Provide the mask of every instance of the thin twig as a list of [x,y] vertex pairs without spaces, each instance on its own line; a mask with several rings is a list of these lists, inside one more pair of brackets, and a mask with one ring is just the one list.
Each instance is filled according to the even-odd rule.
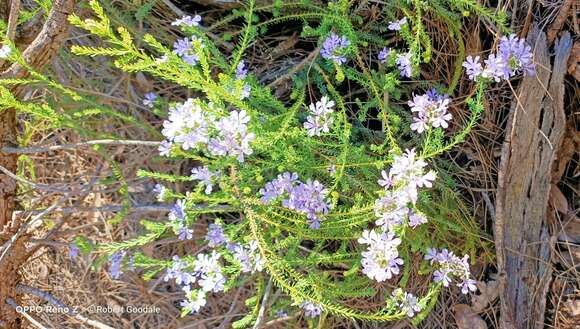
[[264,293],[256,321],[254,324],[253,329],[257,329],[259,328],[262,321],[263,321],[267,303],[267,298],[268,300],[272,287],[272,278],[270,277]]
[[0,149],[0,152],[7,154],[30,154],[48,152],[59,150],[68,149],[76,149],[81,147],[97,145],[120,145],[143,146],[148,146],[157,147],[162,143],[157,141],[124,140],[119,140],[105,139],[103,140],[95,140],[77,143],[73,144],[69,144],[46,146],[40,146],[24,148],[6,147]]
[[300,63],[295,66],[288,72],[267,85],[268,88],[271,88],[288,79],[295,75],[298,71],[302,69],[307,63],[315,59],[317,55],[318,55],[320,51],[320,46],[310,53],[310,55],[303,59]]
[[[133,212],[164,212],[169,211],[174,207],[171,205],[158,205],[132,205],[128,206],[122,205],[112,205],[96,207],[72,207],[52,208],[50,212],[55,212],[63,214],[67,214],[85,212],[119,212],[127,209]],[[199,210],[203,210],[209,212],[232,212],[238,210],[234,207],[226,205],[211,206],[197,205],[190,209]],[[39,214],[51,208],[48,208],[44,210],[40,209],[38,210],[16,211],[14,215],[35,214]]]

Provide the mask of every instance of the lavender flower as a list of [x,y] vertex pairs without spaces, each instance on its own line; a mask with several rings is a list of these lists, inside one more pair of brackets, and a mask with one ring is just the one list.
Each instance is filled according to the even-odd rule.
[[321,214],[327,214],[330,207],[329,201],[326,198],[328,191],[322,184],[315,180],[315,181],[308,180],[305,184],[301,182],[294,187],[290,192],[288,198],[282,201],[283,206],[289,209],[306,214],[306,215],[310,222],[310,228],[315,229],[320,228]]
[[411,77],[412,75],[412,60],[411,62],[412,52],[408,52],[404,54],[397,54],[396,57],[396,62],[397,68],[399,69],[401,77]]
[[176,41],[173,45],[173,51],[176,55],[181,56],[188,54],[192,47],[191,39],[187,38],[177,39]]
[[212,191],[213,187],[213,183],[216,178],[220,175],[217,173],[211,172],[207,166],[202,167],[196,167],[192,169],[191,173],[192,173],[190,177],[195,180],[199,180],[201,186],[205,186],[205,194],[209,195]]
[[407,24],[407,19],[408,18],[404,17],[403,18],[397,21],[389,22],[388,29],[393,31],[397,31],[401,29],[403,25]]
[[211,115],[205,112],[200,105],[199,101],[190,98],[184,103],[177,104],[170,109],[168,120],[164,121],[162,133],[170,142],[175,142],[181,144],[182,149],[186,150],[198,148],[208,143],[209,137],[209,126],[212,119]]
[[123,260],[126,254],[126,251],[122,250],[115,253],[110,256],[109,257],[110,266],[109,271],[111,278],[117,280],[121,275],[123,273],[121,269],[122,263]]
[[374,224],[381,226],[386,231],[391,230],[395,226],[401,225],[409,212],[409,209],[405,206],[408,202],[407,198],[402,198],[397,193],[389,191],[386,195],[376,200],[374,209],[375,211],[375,215],[379,218]]
[[440,127],[443,128],[448,128],[448,121],[452,119],[452,115],[447,112],[450,101],[447,95],[439,95],[436,91],[432,90],[423,95],[415,95],[413,101],[409,101],[408,104],[411,108],[411,111],[415,113],[414,121],[411,125],[411,129],[420,134],[431,127],[436,128]]
[[183,241],[184,240],[191,240],[193,237],[193,230],[186,227],[180,227],[178,231],[178,239]]
[[423,214],[415,212],[411,212],[411,213],[409,216],[409,225],[413,228],[414,228],[420,225],[424,224],[428,222],[428,220]]
[[261,199],[263,203],[270,203],[274,199],[280,196],[285,193],[289,193],[293,190],[294,186],[298,181],[298,175],[299,174],[295,173],[286,172],[278,175],[277,178],[265,184],[264,188],[263,188],[258,192],[262,195]]
[[370,278],[380,282],[390,279],[395,275],[399,274],[399,266],[403,264],[403,260],[398,257],[398,252],[397,248],[402,241],[391,232],[378,233],[374,230],[364,230],[361,238],[357,239],[359,243],[368,245],[367,250],[362,253],[361,263],[363,267],[362,272]]
[[321,52],[321,56],[327,60],[331,60],[339,65],[345,64],[347,60],[344,54],[345,49],[350,45],[350,41],[344,36],[340,37],[333,32],[330,36],[325,39]]
[[181,221],[185,220],[186,216],[186,205],[185,200],[180,199],[176,201],[176,202],[170,211],[169,215],[169,219],[173,221]]
[[474,59],[472,56],[467,56],[466,61],[461,65],[465,68],[470,80],[471,80],[475,81],[483,72],[483,68],[480,62],[480,57],[476,55]]
[[235,156],[239,162],[244,162],[244,155],[251,155],[253,151],[249,144],[255,139],[255,134],[247,132],[247,125],[250,120],[250,118],[244,110],[241,111],[232,111],[229,116],[221,119],[217,122],[216,127],[219,132],[219,136],[210,140],[208,147],[210,154],[217,156],[227,155],[230,156]]
[[309,136],[320,136],[324,132],[329,132],[334,119],[332,118],[333,108],[335,104],[333,100],[329,100],[327,96],[323,96],[320,101],[310,104],[309,109],[310,114],[307,118],[307,120],[304,124],[304,128],[307,129]]
[[153,190],[153,192],[156,196],[157,201],[161,202],[164,201],[166,196],[169,191],[166,187],[160,184],[156,184]]
[[305,301],[300,304],[300,306],[303,310],[306,317],[308,317],[312,318],[320,316],[320,315],[322,311],[323,310],[321,305],[308,301]]
[[170,156],[171,150],[171,149],[173,145],[170,141],[162,141],[159,147],[158,146],[158,151],[161,156]]
[[422,307],[418,304],[418,300],[417,297],[410,293],[405,292],[402,300],[399,304],[401,311],[405,312],[409,318],[412,318],[416,313],[421,311]]
[[508,79],[520,72],[524,72],[522,74],[531,76],[535,75],[535,65],[533,62],[533,57],[531,48],[524,40],[519,38],[514,34],[513,34],[508,37],[504,36],[501,38],[499,46],[498,57],[500,56],[505,64],[504,74],[504,78]]
[[199,26],[202,19],[203,18],[199,15],[195,15],[192,19],[192,17],[188,15],[180,18],[172,22],[171,25],[176,26],[185,25],[189,27],[198,26]]
[[506,64],[502,57],[497,57],[493,54],[491,54],[485,62],[486,66],[481,75],[486,78],[491,78],[498,82],[505,76]]
[[236,79],[240,80],[244,80],[246,77],[248,73],[248,68],[247,70],[245,62],[246,61],[242,60],[238,63],[236,70]]
[[186,269],[190,266],[188,263],[180,259],[176,254],[172,259],[172,263],[171,267],[166,270],[166,273],[163,279],[167,282],[168,281],[174,279],[178,285],[188,285],[196,281],[196,277],[195,277]]
[[69,259],[73,260],[78,257],[79,253],[80,253],[80,249],[74,245],[72,244],[68,246],[68,255]]
[[212,248],[222,245],[228,242],[227,238],[224,234],[223,228],[220,224],[213,223],[208,226],[208,231],[205,238],[208,242],[208,246]]
[[183,289],[186,290],[186,299],[181,302],[181,307],[186,310],[190,313],[194,314],[198,312],[202,307],[206,305],[206,294],[203,290],[195,291],[190,291],[190,289]]
[[257,241],[253,240],[248,243],[247,247],[239,244],[232,244],[229,248],[232,252],[235,259],[239,262],[244,273],[252,273],[261,272],[265,264],[265,260],[264,260],[259,252]]
[[144,94],[143,105],[149,107],[149,108],[153,108],[155,104],[154,104],[158,97],[158,95],[152,92],[151,92]]
[[393,184],[393,178],[384,170],[382,170],[381,173],[382,179],[380,179],[377,181],[379,185],[385,188],[386,189],[390,188]]
[[421,159],[416,159],[416,154],[413,148],[412,150],[406,150],[403,155],[395,157],[389,173],[393,178],[394,183],[400,186],[400,196],[407,199],[414,204],[416,201],[418,196],[417,187],[432,187],[432,183],[436,177],[435,172],[431,171],[424,173],[424,169],[427,165],[427,163]]
[[180,57],[189,65],[194,66],[198,63],[199,59],[198,55],[195,52],[194,46],[194,42],[199,42],[195,36],[190,37],[192,38],[187,38],[179,39],[174,43],[173,48],[173,53]]
[[477,290],[476,281],[471,278],[470,268],[468,260],[470,256],[466,255],[462,258],[457,257],[454,253],[444,249],[439,252],[433,249],[429,249],[428,253],[425,257],[426,260],[430,260],[431,265],[437,268],[433,274],[433,278],[434,282],[441,283],[447,288],[453,280],[455,278],[462,282],[455,284],[461,288],[461,293],[466,294],[470,292],[474,292]]
[[391,54],[391,49],[386,47],[379,52],[378,57],[379,61],[382,63],[383,63],[387,62]]

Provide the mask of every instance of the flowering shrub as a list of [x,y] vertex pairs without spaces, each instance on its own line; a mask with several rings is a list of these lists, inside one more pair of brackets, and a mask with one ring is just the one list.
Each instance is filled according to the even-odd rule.
[[[472,226],[461,226],[470,219],[451,215],[460,207],[449,177],[437,169],[436,158],[463,141],[483,110],[483,91],[492,80],[508,79],[519,72],[534,73],[529,46],[515,37],[503,38],[497,55],[490,55],[483,68],[478,57],[468,57],[464,65],[470,78],[476,82],[473,95],[465,103],[470,116],[465,123],[454,119],[451,109],[460,105],[448,95],[454,87],[412,85],[412,91],[400,84],[419,76],[421,64],[429,62],[430,44],[421,19],[429,7],[419,2],[393,2],[406,16],[393,18],[381,32],[359,31],[349,1],[330,2],[326,8],[311,4],[277,5],[273,20],[259,24],[258,9],[251,0],[244,11],[232,14],[246,20],[234,53],[224,53],[205,33],[200,15],[182,17],[174,22],[186,36],[170,47],[145,34],[143,48],[136,46],[131,35],[122,26],[114,31],[102,8],[94,1],[90,2],[96,19],[69,18],[72,23],[105,40],[106,47],[72,47],[76,55],[113,57],[115,65],[126,72],[143,72],[188,88],[197,95],[182,102],[153,92],[143,95],[143,105],[167,113],[161,132],[164,138],[159,148],[159,156],[191,160],[191,176],[181,176],[142,171],[139,176],[157,179],[157,200],[174,204],[165,222],[142,221],[144,234],[131,240],[98,247],[96,251],[106,254],[112,278],[119,278],[125,270],[138,269],[148,279],[159,275],[183,289],[182,314],[199,313],[212,294],[225,293],[248,277],[255,286],[256,295],[246,301],[250,314],[235,323],[235,327],[245,327],[256,321],[270,280],[285,295],[274,303],[271,316],[284,315],[296,306],[308,319],[326,313],[360,320],[385,321],[409,317],[418,322],[430,312],[442,287],[456,288],[465,294],[476,291],[468,254],[457,256],[450,249],[472,254],[479,244]],[[296,72],[290,98],[278,99],[252,73],[252,67],[242,58],[250,42],[274,23],[317,16],[317,29],[304,22],[303,37],[317,40],[309,69]],[[203,223],[201,214],[212,218],[198,243],[207,245],[196,254],[175,255],[172,259],[156,259],[140,253],[139,247],[165,236],[175,236],[181,240],[194,240],[193,222]],[[455,14],[452,29],[470,9],[495,21],[496,17],[470,0],[444,2],[447,15]],[[380,300],[380,306],[373,310],[357,308],[351,300]],[[346,79],[362,88],[363,94],[353,99],[343,83]],[[171,189],[172,182],[188,182],[191,188],[184,194]],[[408,284],[412,276],[429,283],[427,288],[416,289]],[[395,34],[403,41],[386,48],[385,34]],[[372,52],[372,60],[365,62],[360,54]],[[380,123],[380,128],[371,128],[370,121]],[[391,105],[391,99],[408,106]],[[291,11],[286,16],[278,12],[283,9]],[[223,214],[236,214],[236,221]],[[452,245],[448,241],[465,239]]]

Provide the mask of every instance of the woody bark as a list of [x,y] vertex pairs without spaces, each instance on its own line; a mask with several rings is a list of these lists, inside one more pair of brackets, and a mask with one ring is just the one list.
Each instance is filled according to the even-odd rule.
[[[13,298],[18,304],[19,300],[16,294],[15,288],[20,279],[18,272],[21,266],[26,260],[27,255],[24,243],[26,235],[11,243],[9,242],[12,236],[18,231],[20,224],[19,219],[13,217],[13,212],[15,207],[16,183],[9,177],[0,172],[0,252],[10,244],[9,254],[0,262],[0,277],[3,281],[0,285],[0,327],[9,329],[21,327],[15,310],[5,302],[7,298]],[[32,39],[31,44],[17,46],[25,49],[22,53],[24,59],[29,66],[36,70],[40,69],[49,62],[61,46],[66,34],[68,26],[67,18],[72,12],[74,5],[74,0],[54,0],[52,8],[38,35]],[[11,108],[0,109],[0,148],[17,145],[17,118],[15,109]],[[28,71],[20,65],[15,63],[8,67],[0,74],[0,79],[13,78],[24,78],[28,76]],[[5,154],[0,152],[0,165],[12,172],[17,172],[17,154]],[[14,8],[16,4],[1,0],[0,6],[6,17],[7,8]],[[18,11],[11,10],[10,14],[14,20],[18,15]],[[12,93],[17,96],[21,93],[21,89],[13,89]]]
[[537,76],[524,78],[517,91],[509,115],[505,141],[502,150],[496,199],[496,221],[494,227],[498,266],[500,274],[500,290],[501,308],[500,329],[519,329],[544,328],[544,318],[546,299],[552,273],[550,252],[552,246],[547,217],[552,170],[565,128],[564,97],[564,76],[566,72],[566,65],[572,45],[571,37],[567,32],[556,42],[554,64],[550,63],[546,35],[535,27],[531,31],[528,40],[532,46],[537,69]]

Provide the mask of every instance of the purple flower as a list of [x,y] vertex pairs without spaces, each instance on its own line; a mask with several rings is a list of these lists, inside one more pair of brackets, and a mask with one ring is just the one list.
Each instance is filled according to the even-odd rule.
[[192,173],[190,177],[195,180],[199,180],[201,186],[205,186],[205,194],[209,194],[212,192],[214,180],[220,175],[217,173],[211,172],[207,166],[203,167],[196,167],[192,169],[191,173]]
[[178,239],[183,241],[184,240],[191,240],[193,237],[193,230],[186,227],[181,227],[178,232]]
[[248,68],[247,70],[245,62],[246,61],[242,60],[238,63],[236,70],[236,79],[241,80],[245,79],[248,73]]
[[382,170],[381,173],[382,179],[380,179],[378,180],[378,184],[382,187],[386,189],[390,188],[393,184],[393,180],[391,176],[384,170]]
[[418,301],[417,297],[410,293],[405,292],[402,300],[399,304],[401,311],[405,312],[409,318],[411,318],[416,314],[414,313],[419,312],[423,309],[422,308],[418,303]]
[[483,68],[480,62],[480,57],[476,55],[474,59],[472,56],[468,56],[462,66],[465,68],[470,80],[471,80],[475,81],[483,72]]
[[481,75],[486,78],[493,78],[497,82],[504,78],[506,70],[506,64],[502,57],[497,57],[493,54],[490,54],[487,60],[484,61],[486,66]]
[[288,317],[288,313],[284,310],[278,310],[276,313],[276,317],[279,318],[283,318]]
[[504,78],[507,79],[515,75],[519,72],[523,72],[523,74],[532,76],[535,75],[535,65],[533,62],[533,57],[531,48],[524,40],[519,38],[514,34],[513,34],[508,37],[504,36],[500,40],[498,56],[502,58],[505,64],[504,73]]
[[188,15],[187,16],[183,16],[183,17],[172,22],[171,25],[176,26],[185,25],[191,27],[195,26],[199,26],[202,19],[203,18],[199,15],[195,15],[192,19],[192,17]]
[[378,234],[375,230],[364,230],[362,235],[358,240],[359,243],[368,245],[367,250],[361,253],[362,256],[361,263],[363,267],[362,272],[370,278],[380,282],[391,279],[392,277],[400,272],[398,267],[404,263],[402,259],[398,257],[398,252],[397,247],[400,245],[401,241],[394,233],[389,231]]
[[310,114],[307,118],[307,120],[304,124],[304,128],[307,129],[309,136],[320,136],[322,132],[326,133],[330,131],[330,127],[334,120],[332,116],[333,110],[335,103],[326,96],[323,96],[320,101],[310,104],[309,109]]
[[330,36],[325,39],[321,52],[321,56],[326,59],[334,61],[336,64],[340,65],[345,64],[347,60],[344,54],[345,49],[350,45],[350,41],[344,36],[340,37],[333,32]]
[[126,255],[126,251],[122,250],[115,253],[110,256],[109,255],[109,259],[110,265],[109,272],[112,278],[116,280],[119,279],[120,275],[123,273],[121,269],[123,259]]
[[469,279],[466,279],[462,282],[457,284],[457,286],[461,288],[461,292],[464,294],[468,294],[469,292],[473,292],[477,291],[477,287],[476,283],[477,283],[475,280],[471,279],[467,278]]
[[158,148],[158,151],[161,156],[169,156],[171,152],[172,144],[170,141],[162,141]]
[[192,66],[194,66],[198,64],[199,58],[197,55],[193,54],[186,54],[182,56],[183,61],[188,64]]
[[452,119],[452,115],[448,111],[450,100],[447,95],[439,95],[435,90],[431,90],[423,95],[415,95],[413,101],[409,101],[408,104],[411,108],[411,111],[415,113],[414,121],[411,125],[410,128],[420,134],[431,127],[436,128],[440,127],[443,128],[448,128],[448,121]]
[[175,201],[176,202],[170,211],[169,216],[170,220],[176,220],[181,221],[185,220],[186,216],[186,205],[185,200],[180,200]]
[[420,225],[424,224],[428,222],[427,218],[423,215],[419,213],[413,212],[409,215],[409,225],[413,228],[414,228]]
[[320,316],[320,315],[322,311],[322,306],[308,301],[304,301],[304,302],[300,304],[300,306],[303,310],[306,317],[314,318],[315,317]]
[[410,52],[408,52],[404,54],[397,54],[396,61],[397,66],[400,71],[400,75],[403,77],[411,77],[412,75],[412,63],[411,59],[412,55]]
[[74,245],[70,244],[68,248],[68,255],[69,259],[74,260],[77,256],[78,258],[79,252],[80,254],[80,249]]
[[451,281],[451,279],[449,276],[450,271],[447,269],[442,269],[440,270],[436,270],[434,273],[434,282],[442,282],[442,284],[446,287],[448,287]]
[[187,38],[177,39],[176,41],[173,45],[173,51],[176,55],[181,56],[188,54],[192,47],[191,39]]
[[404,17],[403,18],[397,21],[389,22],[388,29],[393,31],[397,31],[401,29],[403,25],[404,25],[407,23],[407,19],[408,18]]
[[425,260],[429,260],[431,265],[437,260],[437,257],[438,253],[436,249],[432,248],[428,248],[427,251],[427,252],[424,257]]
[[391,54],[391,49],[386,47],[379,52],[378,57],[379,61],[382,63],[383,63],[387,62]]
[[208,246],[212,248],[225,244],[228,240],[226,236],[224,234],[223,227],[220,225],[213,223],[208,226],[208,231],[205,238],[208,242]]
[[149,92],[144,95],[143,104],[145,106],[150,107],[148,108],[153,108],[155,104],[154,103],[157,99],[158,98],[157,94],[153,93],[154,92]]

